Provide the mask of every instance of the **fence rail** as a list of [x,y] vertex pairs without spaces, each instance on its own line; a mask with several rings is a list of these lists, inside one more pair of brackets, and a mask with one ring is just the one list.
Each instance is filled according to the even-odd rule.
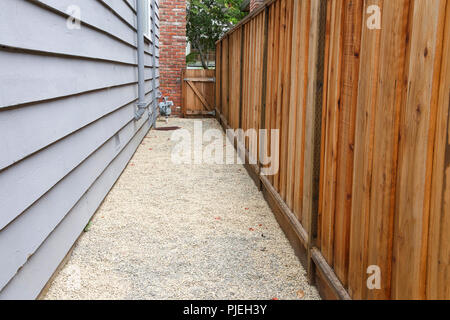
[[[226,129],[279,129],[279,172],[271,176],[260,175],[267,156],[259,146],[245,142],[247,157],[255,156],[259,164],[247,166],[255,181],[260,186],[297,253],[306,266],[311,280],[315,281],[325,298],[382,299],[450,299],[450,129],[449,125],[450,91],[450,1],[444,0],[271,0],[228,33],[216,45],[216,107],[219,119]],[[380,13],[381,29],[369,27],[377,18],[377,8]]]

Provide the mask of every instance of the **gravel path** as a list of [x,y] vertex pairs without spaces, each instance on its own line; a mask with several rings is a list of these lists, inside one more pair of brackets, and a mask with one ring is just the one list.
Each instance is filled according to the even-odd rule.
[[[88,231],[78,241],[67,264],[55,278],[44,298],[49,299],[283,299],[298,299],[304,293],[303,299],[319,299],[317,290],[307,284],[306,275],[263,197],[241,165],[174,165],[171,160],[171,150],[176,143],[169,140],[173,132],[151,131],[141,145],[129,165],[92,220]],[[171,119],[169,126],[179,126],[192,132],[195,120]],[[219,124],[213,119],[202,120],[204,129],[220,128]]]

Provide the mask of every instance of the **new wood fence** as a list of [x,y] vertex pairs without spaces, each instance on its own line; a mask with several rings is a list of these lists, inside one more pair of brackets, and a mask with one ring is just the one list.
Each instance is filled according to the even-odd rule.
[[[273,208],[279,221],[308,270],[311,280],[315,280],[323,296],[327,298],[382,299],[450,299],[450,129],[449,125],[450,91],[450,0],[271,0],[228,33],[217,43],[216,80],[216,108],[224,128],[279,129],[279,172],[271,177],[260,174],[265,152],[246,143],[247,154],[258,157],[259,165],[247,166]],[[378,8],[380,13],[381,29],[376,27]]]
[[215,78],[215,70],[191,69],[187,69],[182,71],[182,112],[184,116],[201,116],[210,115],[214,110]]

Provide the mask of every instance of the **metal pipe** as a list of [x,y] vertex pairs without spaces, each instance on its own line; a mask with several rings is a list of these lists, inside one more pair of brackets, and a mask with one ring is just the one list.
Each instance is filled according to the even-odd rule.
[[144,37],[145,13],[145,5],[146,1],[142,0],[137,0],[137,47],[138,69],[138,101],[137,106],[138,108],[135,114],[135,119],[138,120],[141,118],[144,113],[147,106],[145,99],[145,87],[144,46]]
[[156,38],[156,16],[155,12],[156,8],[156,0],[150,0],[151,14],[151,19],[152,49],[152,66],[153,64],[152,71],[152,101],[153,99],[152,108],[153,119],[152,123],[154,128],[156,128],[156,122],[158,115],[157,111],[158,105],[158,98],[156,84],[156,47],[157,43]]

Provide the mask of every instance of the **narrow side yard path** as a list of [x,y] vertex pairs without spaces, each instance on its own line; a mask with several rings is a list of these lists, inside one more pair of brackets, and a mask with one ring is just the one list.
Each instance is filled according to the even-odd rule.
[[[119,180],[94,217],[88,229],[79,240],[65,266],[55,278],[44,298],[49,299],[283,299],[297,299],[304,293],[303,299],[319,299],[316,289],[308,285],[305,271],[299,262],[263,197],[242,165],[174,165],[171,160],[171,150],[176,143],[170,140],[172,132],[151,130]],[[221,129],[215,119],[201,120],[171,119],[168,126],[178,126],[193,132],[195,121],[202,121],[204,130],[212,128]]]

